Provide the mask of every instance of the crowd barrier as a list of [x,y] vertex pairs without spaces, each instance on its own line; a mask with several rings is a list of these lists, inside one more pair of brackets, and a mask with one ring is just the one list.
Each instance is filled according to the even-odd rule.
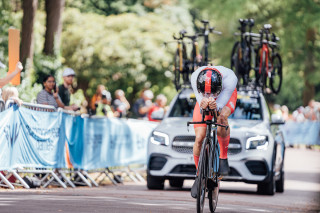
[[309,121],[301,122],[287,121],[284,125],[280,126],[281,130],[283,131],[285,140],[287,145],[302,145],[300,144],[309,145],[320,145],[320,121]]
[[[91,170],[95,170],[103,168],[110,173],[110,167],[125,166],[127,175],[132,171],[128,165],[139,164],[145,165],[147,160],[147,144],[148,138],[151,132],[157,124],[153,122],[144,121],[132,119],[126,120],[114,118],[113,119],[84,117],[74,114],[67,113],[62,110],[56,111],[47,106],[43,108],[33,104],[24,104],[25,107],[18,107],[14,105],[8,109],[0,113],[0,171],[15,171],[18,173],[45,173],[51,176],[43,186],[48,186],[51,182],[55,181],[65,188],[69,185],[74,187],[70,178],[64,177],[68,173],[72,173],[79,178],[80,177],[84,182],[90,178],[86,171]],[[59,181],[59,175],[66,181],[63,182]],[[90,182],[96,183],[92,178]],[[86,185],[90,185],[88,180]]]

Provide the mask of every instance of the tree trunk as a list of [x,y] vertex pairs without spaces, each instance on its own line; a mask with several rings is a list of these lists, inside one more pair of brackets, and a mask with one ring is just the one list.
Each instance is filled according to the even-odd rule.
[[60,44],[60,37],[62,29],[62,22],[61,18],[62,14],[64,8],[65,0],[46,0],[45,4],[45,8],[47,16],[46,19],[46,30],[44,47],[43,52],[47,55],[53,55],[54,53],[54,48],[59,48]]
[[23,0],[22,5],[23,10],[22,29],[21,36],[20,57],[20,62],[21,60],[24,65],[25,63],[27,58],[29,58],[31,63],[32,63],[33,59],[33,29],[36,11],[37,10],[38,0]]
[[316,30],[313,28],[307,30],[306,35],[306,59],[305,64],[304,79],[305,87],[303,93],[303,106],[307,106],[310,100],[314,98],[315,94],[315,84],[310,81],[314,75],[316,71],[315,60],[315,48],[316,34]]

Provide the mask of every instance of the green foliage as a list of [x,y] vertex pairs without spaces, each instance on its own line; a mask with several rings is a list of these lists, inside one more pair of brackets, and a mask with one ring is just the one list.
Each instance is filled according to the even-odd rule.
[[[211,53],[215,59],[215,64],[219,64],[230,67],[230,56],[233,44],[238,38],[232,36],[237,30],[239,18],[255,18],[255,23],[254,32],[258,32],[264,24],[268,23],[272,24],[272,30],[280,39],[280,52],[283,62],[284,81],[280,93],[276,96],[269,96],[268,100],[275,103],[284,104],[288,105],[289,109],[293,110],[302,104],[302,96],[304,88],[304,82],[308,79],[316,88],[320,87],[320,68],[319,64],[320,48],[320,24],[319,20],[320,14],[320,7],[319,2],[312,0],[301,1],[293,0],[275,1],[277,0],[245,0],[241,1],[207,0],[192,1],[192,5],[200,10],[203,18],[209,19],[217,29],[223,32],[223,36],[216,38]],[[315,43],[306,42],[308,36],[307,33],[311,29],[316,31]],[[315,97],[320,97],[320,91],[317,89]]]
[[146,87],[150,87],[156,94],[161,92],[163,88],[170,84],[173,89],[172,80],[172,76],[167,77],[163,74],[169,70],[172,63],[172,57],[163,46],[163,42],[171,39],[172,32],[178,31],[169,21],[166,21],[157,15],[149,13],[144,16],[140,16],[133,14],[125,14],[107,17],[94,14],[84,14],[75,9],[67,9],[64,14],[64,28],[62,38],[64,45],[62,45],[62,53],[66,65],[73,68],[77,73],[77,77],[78,85],[88,85],[87,95],[92,96],[98,84],[104,84],[112,93],[117,89],[121,88],[125,91],[131,100],[137,97],[140,90]]

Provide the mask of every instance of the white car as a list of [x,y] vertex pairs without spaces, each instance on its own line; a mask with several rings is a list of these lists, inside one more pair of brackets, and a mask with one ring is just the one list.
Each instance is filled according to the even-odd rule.
[[[270,117],[269,109],[263,95],[256,91],[238,91],[238,97],[236,110],[229,118],[229,124],[231,131],[230,142],[228,152],[228,160],[230,168],[230,172],[228,176],[223,177],[223,181],[239,181],[249,183],[258,184],[258,193],[272,195],[276,192],[283,192],[284,188],[284,174],[283,165],[285,149],[285,145],[282,133],[277,127],[283,123],[282,116],[274,114]],[[193,111],[196,101],[192,89],[188,88],[184,88],[172,101],[170,105],[169,110],[161,122],[155,129],[149,139],[148,152],[147,177],[147,187],[150,189],[164,189],[164,180],[168,179],[171,187],[182,187],[185,179],[194,179],[196,172],[193,157],[193,147],[195,136],[193,125],[187,130],[187,122],[192,120]]]

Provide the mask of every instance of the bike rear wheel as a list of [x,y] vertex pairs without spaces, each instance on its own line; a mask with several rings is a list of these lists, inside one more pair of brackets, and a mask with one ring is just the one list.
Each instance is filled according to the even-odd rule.
[[277,52],[273,57],[272,55],[272,61],[273,67],[271,75],[270,83],[271,89],[273,93],[278,94],[281,88],[282,80],[282,61],[280,56]]
[[207,167],[208,167],[207,163],[208,153],[208,144],[206,143],[202,145],[204,146],[200,155],[200,161],[198,175],[199,180],[198,182],[198,186],[197,205],[197,213],[202,213],[204,209],[204,205],[205,201],[207,184]]
[[[261,68],[259,70],[257,78],[258,78],[258,86],[260,86],[262,90],[262,91],[264,94],[267,86],[267,81],[266,76],[267,78],[266,69],[266,52],[262,51],[262,56],[260,57],[262,57],[261,61],[262,59]],[[260,67],[260,64],[259,65]]]
[[210,212],[215,212],[216,206],[217,208],[218,198],[220,186],[220,181],[218,181],[218,185],[216,187],[215,186],[213,190],[209,190],[208,194],[209,206]]

